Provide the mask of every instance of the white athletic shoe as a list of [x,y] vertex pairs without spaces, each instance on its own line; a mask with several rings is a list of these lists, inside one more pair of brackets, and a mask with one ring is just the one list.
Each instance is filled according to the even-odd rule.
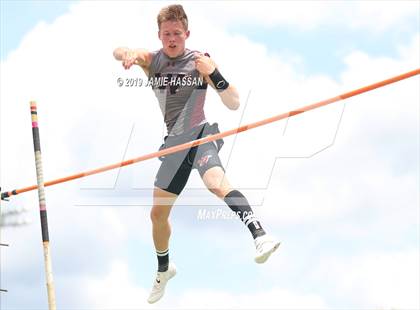
[[170,279],[176,275],[176,266],[171,262],[170,261],[168,268],[168,270],[164,272],[157,272],[157,275],[153,285],[152,290],[147,301],[151,304],[156,302],[162,298],[165,292],[165,288],[167,283]]
[[276,240],[272,237],[267,235],[262,235],[264,236],[258,237],[254,240],[255,242],[256,251],[255,262],[260,264],[264,263],[275,250],[279,247],[280,243],[280,242]]

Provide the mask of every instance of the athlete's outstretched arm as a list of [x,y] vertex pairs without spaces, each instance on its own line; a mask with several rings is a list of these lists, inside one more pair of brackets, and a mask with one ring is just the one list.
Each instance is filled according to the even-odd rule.
[[234,110],[238,109],[240,105],[239,94],[236,88],[225,80],[218,70],[216,65],[213,60],[209,57],[202,54],[196,53],[196,67],[199,72],[203,75],[207,83],[209,83],[218,93],[224,105],[228,107],[229,109]]
[[119,47],[114,50],[113,54],[116,60],[122,61],[125,69],[129,69],[134,63],[140,66],[144,69],[148,68],[151,62],[151,53],[145,49],[130,49],[126,47]]

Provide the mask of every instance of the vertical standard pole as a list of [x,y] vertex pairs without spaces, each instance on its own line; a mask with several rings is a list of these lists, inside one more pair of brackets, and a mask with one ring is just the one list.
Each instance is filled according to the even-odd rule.
[[49,240],[48,226],[46,205],[45,196],[42,163],[38,122],[37,109],[36,101],[31,101],[30,105],[32,124],[33,141],[34,145],[35,159],[37,178],[39,202],[41,226],[43,246],[46,277],[49,309],[54,310],[56,309],[55,293],[52,272],[52,267],[50,251]]
[[[8,291],[4,289],[1,289],[0,287],[0,292],[2,292],[7,293]],[[0,246],[4,246],[7,247],[10,245],[6,244],[0,243]],[[0,284],[1,282],[1,274],[0,275]],[[1,269],[0,271],[1,272]]]

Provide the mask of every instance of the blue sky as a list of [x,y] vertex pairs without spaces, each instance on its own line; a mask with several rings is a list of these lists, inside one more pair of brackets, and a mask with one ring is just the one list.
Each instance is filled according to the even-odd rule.
[[38,23],[42,21],[49,23],[53,22],[55,19],[68,11],[70,5],[76,1],[37,1],[21,0],[17,1],[9,0],[0,0],[1,24],[1,54],[0,59],[2,60],[7,56],[9,52],[17,48],[23,37]]
[[232,25],[229,30],[233,33],[246,33],[249,38],[266,46],[273,52],[277,53],[286,58],[291,57],[291,55],[301,55],[302,62],[298,67],[301,73],[318,74],[328,74],[338,78],[338,74],[344,70],[345,66],[343,62],[343,57],[352,50],[362,50],[375,57],[392,56],[397,56],[397,46],[407,44],[411,39],[411,34],[418,30],[420,21],[418,15],[417,18],[412,18],[403,31],[399,28],[392,28],[385,33],[379,33],[373,37],[371,33],[349,28],[342,25],[335,27],[321,27],[307,31],[303,31],[291,26],[256,27],[255,25],[250,26],[242,25]]
[[[310,159],[277,160],[271,183],[263,194],[266,204],[258,208],[265,226],[283,241],[281,249],[266,266],[257,266],[252,262],[253,250],[250,235],[239,221],[196,221],[197,207],[191,203],[173,209],[171,254],[181,270],[160,307],[224,306],[243,298],[253,307],[264,298],[279,308],[378,309],[410,308],[414,303],[413,293],[419,282],[412,259],[419,257],[418,179],[418,87],[413,80],[348,101],[335,146]],[[154,131],[162,127],[157,105],[138,105],[155,99],[147,90],[118,89],[113,82],[117,76],[140,75],[139,71],[125,72],[112,58],[112,48],[119,44],[135,45],[159,43],[153,33],[137,31],[150,26],[160,5],[153,2],[85,2],[80,5],[75,1],[1,1],[1,109],[10,117],[1,119],[2,188],[25,184],[33,178],[31,145],[24,117],[27,98],[35,95],[40,101],[40,123],[47,178],[55,177],[119,161],[132,123],[136,122],[137,137],[128,147],[129,158],[155,149],[161,136]],[[307,8],[301,19],[320,14],[308,27],[297,27],[300,16],[289,18],[287,13],[268,9],[273,1],[261,5],[251,2],[238,8],[238,14],[218,2],[219,9],[204,15],[200,5],[186,2],[194,28],[204,32],[203,37],[194,36],[195,44],[209,47],[207,36],[216,36],[211,49],[218,61],[224,64],[224,72],[247,93],[247,77],[267,77],[269,88],[253,92],[262,96],[260,100],[251,101],[243,115],[246,120],[257,120],[260,112],[281,113],[289,108],[286,102],[301,102],[335,95],[350,84],[359,86],[420,66],[417,55],[420,14],[406,9],[397,10],[395,20],[384,18],[383,29],[374,26],[376,16],[395,16],[386,4],[393,3],[399,8],[408,2],[386,1],[377,10],[363,3],[327,1],[325,5],[342,3],[365,14],[359,26],[349,27],[353,19],[340,7],[330,9],[338,16],[335,20]],[[49,217],[53,242],[53,262],[60,302],[63,307],[101,308],[100,300],[115,297],[104,306],[117,308],[122,300],[127,300],[127,309],[147,307],[142,302],[152,282],[156,261],[151,242],[148,216],[150,195],[141,198],[142,207],[124,207],[82,206],[86,196],[99,204],[110,196],[109,192],[83,191],[84,183],[74,182],[48,190]],[[41,257],[38,218],[34,195],[18,196],[5,207],[28,205],[33,223],[24,227],[2,229],[2,241],[13,245],[2,253],[2,285],[10,291],[0,302],[7,310],[46,305]],[[248,179],[265,179],[258,174],[245,173],[243,166],[262,167],[265,160],[257,150],[263,145],[271,163],[287,145],[282,136],[267,137],[257,130],[239,138],[234,148],[227,139],[222,155],[224,161],[231,146],[234,151],[231,179],[246,188]],[[337,106],[318,119],[296,117],[285,137],[300,142],[299,129],[308,140],[316,140],[321,124],[336,120],[343,108]],[[152,181],[157,166],[153,161],[121,170],[119,189],[110,194],[139,204],[128,185],[137,178]],[[211,117],[217,116],[225,130],[237,124],[242,112],[230,114],[209,96],[207,106]],[[121,262],[129,269],[129,279],[116,280],[111,271],[114,262]],[[300,11],[299,2],[280,2],[291,15]],[[58,55],[70,59],[59,66],[47,65]],[[241,142],[253,138],[253,147],[241,153]],[[216,199],[203,195],[202,208],[213,204]],[[71,4],[78,8],[58,23],[56,18],[69,12]],[[109,283],[111,292],[89,283]],[[105,173],[87,184],[95,186],[96,180],[113,178]],[[255,56],[259,65],[249,65],[249,56]],[[45,22],[48,26],[33,31],[38,22]],[[109,36],[91,37],[104,29]],[[200,187],[196,176],[188,185]],[[249,38],[247,42],[237,40],[237,35]],[[261,16],[261,11],[267,15],[268,25]],[[394,300],[393,295],[395,283],[399,284]],[[23,47],[19,45],[30,32]],[[389,296],[382,305],[381,296]],[[411,285],[405,289],[404,280]],[[273,99],[272,90],[278,91]]]
[[[336,77],[344,69],[343,56],[352,50],[361,49],[374,56],[394,56],[398,53],[397,46],[408,43],[413,32],[418,31],[420,20],[419,14],[411,16],[404,23],[403,27],[393,27],[385,32],[378,33],[374,36],[370,33],[343,26],[335,27],[324,26],[309,30],[304,30],[291,26],[259,26],[243,24],[231,24],[227,30],[233,34],[241,34],[246,33],[247,37],[266,46],[273,52],[278,53],[286,58],[296,55],[301,55],[302,63],[298,66],[302,73],[319,74],[330,74]],[[69,11],[70,6],[78,1],[31,1],[23,0],[17,1],[3,0],[0,2],[1,8],[1,52],[0,59],[2,60],[12,51],[17,48],[22,38],[39,22],[51,23],[58,17]]]

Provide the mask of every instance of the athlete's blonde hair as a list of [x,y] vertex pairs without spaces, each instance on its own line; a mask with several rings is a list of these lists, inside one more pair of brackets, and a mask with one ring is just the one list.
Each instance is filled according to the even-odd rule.
[[157,21],[159,29],[160,29],[161,24],[166,21],[181,21],[186,31],[188,30],[188,19],[186,14],[182,6],[183,5],[169,5],[169,6],[162,8],[159,13],[157,17]]

